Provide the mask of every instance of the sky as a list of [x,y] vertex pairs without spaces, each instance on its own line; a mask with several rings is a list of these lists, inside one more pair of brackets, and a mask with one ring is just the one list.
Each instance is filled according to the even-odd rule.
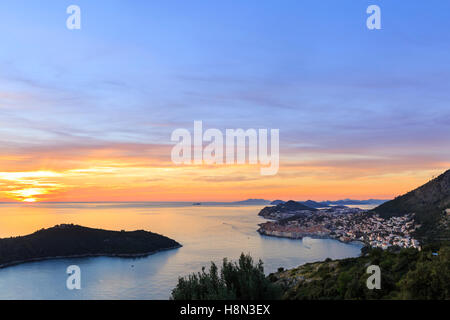
[[[344,198],[391,198],[417,187],[450,167],[450,2],[433,0],[408,2],[375,0],[270,1],[264,0],[228,1],[142,1],[16,0],[0,2],[0,201],[231,201],[249,198],[334,200]],[[202,120],[205,128],[280,129],[280,168],[275,176],[261,176],[259,165],[175,165],[171,160],[171,133],[178,128],[192,129],[195,120]],[[381,30],[367,30],[367,7],[373,3],[381,8]],[[81,30],[66,29],[67,7],[74,4],[81,8]]]

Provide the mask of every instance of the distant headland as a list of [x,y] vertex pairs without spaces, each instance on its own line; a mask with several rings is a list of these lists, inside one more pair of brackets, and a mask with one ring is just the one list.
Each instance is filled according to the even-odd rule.
[[142,230],[129,232],[123,231],[111,231],[99,229],[94,229],[71,224],[63,224],[47,229],[43,229],[27,236],[15,237],[0,239],[0,268],[4,268],[10,266],[29,262],[52,259],[66,258],[102,256],[130,258],[147,256],[161,251],[173,249],[181,247],[179,243],[165,236]]

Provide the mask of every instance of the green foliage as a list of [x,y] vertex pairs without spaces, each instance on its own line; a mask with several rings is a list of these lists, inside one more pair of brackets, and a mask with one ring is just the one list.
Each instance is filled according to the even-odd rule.
[[[450,247],[433,244],[426,247],[421,251],[412,248],[395,251],[385,251],[378,249],[367,250],[367,254],[358,258],[353,258],[334,261],[327,261],[307,265],[281,273],[271,275],[270,279],[276,283],[284,284],[284,299],[326,299],[330,300],[337,299],[450,299]],[[381,290],[369,290],[365,284],[370,275],[366,273],[368,265],[379,265],[381,269]],[[304,276],[302,281],[295,281],[300,275]]]
[[401,292],[401,296],[406,299],[450,299],[450,248],[446,247],[439,251],[438,256],[423,255],[417,264],[415,269],[410,271],[400,282]]
[[251,256],[242,254],[238,262],[234,263],[224,259],[222,267],[219,274],[218,267],[212,262],[208,273],[203,267],[202,271],[196,274],[192,274],[184,278],[179,278],[178,284],[172,292],[172,300],[223,300],[227,299],[238,300],[261,300],[278,299],[282,296],[279,287],[265,278],[262,260],[255,264]]

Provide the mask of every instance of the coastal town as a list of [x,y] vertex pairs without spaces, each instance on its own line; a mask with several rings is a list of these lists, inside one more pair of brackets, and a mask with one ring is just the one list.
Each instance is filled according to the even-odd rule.
[[415,248],[420,249],[420,242],[412,237],[412,233],[417,227],[414,221],[414,214],[409,214],[388,219],[384,219],[371,212],[357,208],[351,208],[344,206],[336,206],[325,208],[308,210],[303,207],[298,210],[277,210],[276,207],[265,217],[271,219],[272,221],[260,224],[259,233],[264,235],[297,239],[301,239],[305,237],[320,238],[330,238],[345,242],[349,242],[358,241],[372,247],[378,247],[384,249],[395,246],[403,248]]

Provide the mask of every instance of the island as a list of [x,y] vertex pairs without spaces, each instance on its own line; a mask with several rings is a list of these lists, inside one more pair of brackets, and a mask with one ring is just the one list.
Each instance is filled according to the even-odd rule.
[[50,228],[40,230],[30,235],[0,239],[0,268],[2,268],[23,263],[50,259],[84,257],[92,257],[101,256],[130,258],[147,256],[161,251],[179,248],[181,245],[176,241],[164,236],[154,233],[142,230],[129,232],[125,231],[110,231],[106,230],[89,228],[71,224],[63,224]]

